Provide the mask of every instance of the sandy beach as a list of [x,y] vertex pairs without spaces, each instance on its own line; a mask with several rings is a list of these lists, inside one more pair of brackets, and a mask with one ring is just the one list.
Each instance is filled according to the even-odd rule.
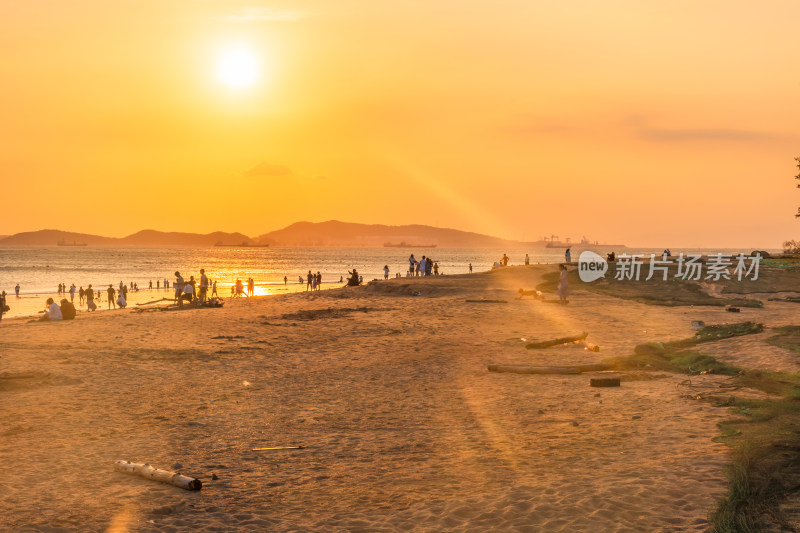
[[[751,319],[771,327],[800,323],[800,305],[774,301],[732,317],[723,307],[662,307],[591,293],[574,286],[569,306],[516,297],[518,288],[532,289],[553,266],[511,267],[481,274],[373,282],[363,287],[231,300],[221,309],[130,309],[114,313],[80,314],[75,321],[41,323],[20,317],[0,323],[0,460],[7,467],[0,479],[0,528],[16,531],[443,531],[704,531],[708,513],[726,490],[727,445],[714,440],[718,422],[732,416],[726,410],[692,398],[691,390],[713,389],[731,378],[714,374],[691,376],[663,373],[624,377],[619,388],[590,388],[590,375],[525,375],[487,372],[487,364],[569,365],[595,363],[609,357],[631,354],[638,343],[689,338],[692,319],[712,324]],[[763,343],[766,333],[708,344],[708,354],[746,368],[800,371],[797,354]],[[115,460],[142,462],[202,479],[202,491],[192,492],[112,471]],[[601,347],[597,354],[574,344],[543,350],[525,350],[525,342],[582,333]],[[256,451],[251,448],[301,445],[304,449]]]

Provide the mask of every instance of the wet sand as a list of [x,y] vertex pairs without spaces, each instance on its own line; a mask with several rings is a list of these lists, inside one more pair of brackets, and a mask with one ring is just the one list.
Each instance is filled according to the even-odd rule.
[[[773,326],[800,323],[800,304],[772,302],[732,317],[721,308],[657,307],[585,292],[574,286],[569,306],[516,298],[518,288],[531,289],[550,267],[529,266],[471,275],[374,282],[365,287],[226,301],[224,309],[138,310],[80,315],[74,322],[40,323],[17,317],[0,324],[0,459],[7,467],[0,479],[0,515],[10,530],[169,531],[209,530],[346,531],[704,531],[707,514],[726,490],[727,446],[714,441],[717,422],[731,416],[726,410],[692,399],[681,375],[663,374],[657,379],[623,381],[621,388],[589,388],[590,375],[520,375],[487,372],[487,364],[560,365],[594,363],[611,356],[630,354],[637,343],[689,337],[692,319],[712,324],[752,319]],[[707,352],[746,368],[796,369],[797,355],[763,343],[763,334],[714,343]],[[145,462],[203,479],[203,490],[194,493],[112,471],[114,460]],[[548,339],[583,332],[602,349],[598,354],[573,346],[526,351],[523,340]],[[727,381],[725,376],[692,376],[692,387],[709,389]],[[296,445],[305,449],[252,452],[251,448]],[[478,299],[504,299],[507,303],[466,302]]]

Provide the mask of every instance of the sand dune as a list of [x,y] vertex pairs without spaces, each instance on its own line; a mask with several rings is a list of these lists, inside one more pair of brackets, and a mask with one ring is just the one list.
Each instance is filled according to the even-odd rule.
[[[487,373],[486,364],[581,364],[630,353],[637,343],[688,337],[690,320],[731,321],[722,308],[658,308],[578,291],[567,306],[515,299],[517,287],[532,287],[546,267],[517,268],[477,275],[379,282],[360,288],[230,301],[221,309],[127,311],[79,316],[76,321],[47,324],[12,318],[0,326],[0,460],[9,467],[0,478],[0,515],[11,530],[167,531],[294,530],[399,531],[704,531],[708,512],[725,491],[726,446],[712,440],[727,411],[690,399],[679,375],[627,380],[617,389],[590,389],[588,375],[542,376]],[[763,335],[710,344],[708,352],[746,367],[793,369],[797,358],[775,347],[763,351]],[[198,494],[113,472],[112,462],[119,459],[144,462],[201,478],[205,486]],[[602,347],[599,354],[568,346],[545,350],[524,350],[524,340],[545,339],[582,331]],[[771,303],[764,309],[746,310],[747,317],[771,324],[799,323],[800,305]],[[709,375],[692,377],[693,387],[714,387],[727,378]],[[305,449],[252,452],[253,447],[304,445]],[[505,299],[505,304],[467,303],[472,298]]]

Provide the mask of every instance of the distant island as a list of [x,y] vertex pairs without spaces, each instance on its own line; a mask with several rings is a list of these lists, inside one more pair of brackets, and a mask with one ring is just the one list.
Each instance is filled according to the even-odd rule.
[[583,248],[611,246],[624,249],[625,245],[606,245],[589,241],[584,237],[580,243],[560,242],[555,235],[535,241],[515,241],[472,232],[422,225],[404,225],[396,226],[328,221],[319,223],[298,222],[281,229],[252,238],[241,233],[216,232],[205,234],[143,230],[128,236],[119,238],[49,229],[20,233],[0,238],[0,246],[46,246],[167,247],[267,247],[271,246],[306,247],[332,247],[465,248],[574,247]]

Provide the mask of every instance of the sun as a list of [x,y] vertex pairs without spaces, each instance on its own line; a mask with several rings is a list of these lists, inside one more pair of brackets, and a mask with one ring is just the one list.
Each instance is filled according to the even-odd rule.
[[245,47],[232,47],[223,51],[219,56],[217,67],[217,76],[222,83],[231,88],[238,89],[246,88],[251,86],[258,80],[260,72],[259,58],[249,49]]

